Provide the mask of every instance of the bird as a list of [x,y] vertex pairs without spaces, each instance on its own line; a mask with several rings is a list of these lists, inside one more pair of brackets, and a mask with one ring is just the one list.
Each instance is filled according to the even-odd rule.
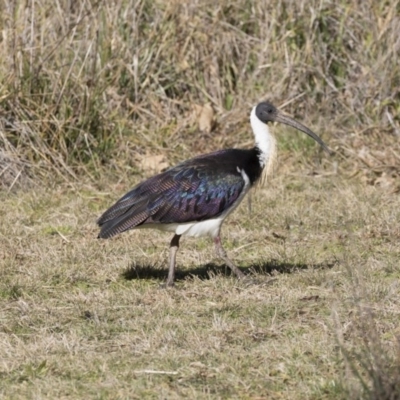
[[269,124],[275,122],[283,123],[303,132],[312,138],[326,151],[331,154],[330,150],[320,137],[304,125],[280,111],[269,101],[262,101],[252,108],[250,115],[250,122],[255,140],[254,147],[247,149],[229,148],[194,157],[160,173],[140,183],[127,193],[101,215],[97,222],[100,228],[99,238],[110,238],[127,230],[139,228],[153,228],[174,233],[170,243],[168,276],[164,286],[169,287],[174,286],[176,265],[176,258],[181,236],[209,236],[213,239],[216,253],[239,279],[244,279],[246,276],[227,255],[221,240],[221,227],[226,218],[236,209],[243,199],[256,184],[265,180],[270,171],[275,158],[276,148],[275,136],[269,130]]

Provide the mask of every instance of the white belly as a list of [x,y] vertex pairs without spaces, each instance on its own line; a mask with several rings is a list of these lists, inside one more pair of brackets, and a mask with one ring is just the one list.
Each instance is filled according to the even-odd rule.
[[[185,223],[181,224],[172,224],[164,225],[166,229],[165,230],[174,231],[178,235],[195,237],[206,236],[217,237],[219,233],[223,221],[227,215],[222,215],[216,218],[202,221]],[[164,230],[163,227],[159,227]]]

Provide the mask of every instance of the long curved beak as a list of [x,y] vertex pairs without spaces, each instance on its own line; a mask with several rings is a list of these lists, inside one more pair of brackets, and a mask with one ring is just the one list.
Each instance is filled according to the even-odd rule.
[[320,144],[323,149],[329,154],[332,155],[333,153],[322,140],[320,137],[308,128],[302,124],[288,116],[279,112],[278,113],[275,118],[275,121],[291,126],[305,133],[315,140],[316,142]]

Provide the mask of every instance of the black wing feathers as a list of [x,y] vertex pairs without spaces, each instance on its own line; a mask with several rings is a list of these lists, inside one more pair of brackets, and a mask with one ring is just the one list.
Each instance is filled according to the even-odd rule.
[[244,169],[252,183],[258,178],[261,172],[260,166],[254,170],[254,164],[259,165],[256,150],[247,150],[231,149],[216,152],[189,160],[174,167],[139,184],[126,194],[102,215],[98,221],[102,229],[98,237],[106,238],[143,224],[158,224],[181,223],[204,220],[216,217],[229,208],[238,198],[245,185],[245,181],[240,171]]

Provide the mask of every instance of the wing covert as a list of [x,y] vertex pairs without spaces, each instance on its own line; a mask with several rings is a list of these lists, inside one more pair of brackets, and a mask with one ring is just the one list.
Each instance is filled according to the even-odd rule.
[[182,223],[196,221],[201,221],[217,217],[232,206],[239,197],[246,184],[239,167],[241,153],[247,151],[231,149],[215,152],[207,155],[194,158],[178,165],[139,184],[120,199],[99,218],[98,223],[102,228],[100,233],[100,237],[109,237],[142,224],[157,224]]

